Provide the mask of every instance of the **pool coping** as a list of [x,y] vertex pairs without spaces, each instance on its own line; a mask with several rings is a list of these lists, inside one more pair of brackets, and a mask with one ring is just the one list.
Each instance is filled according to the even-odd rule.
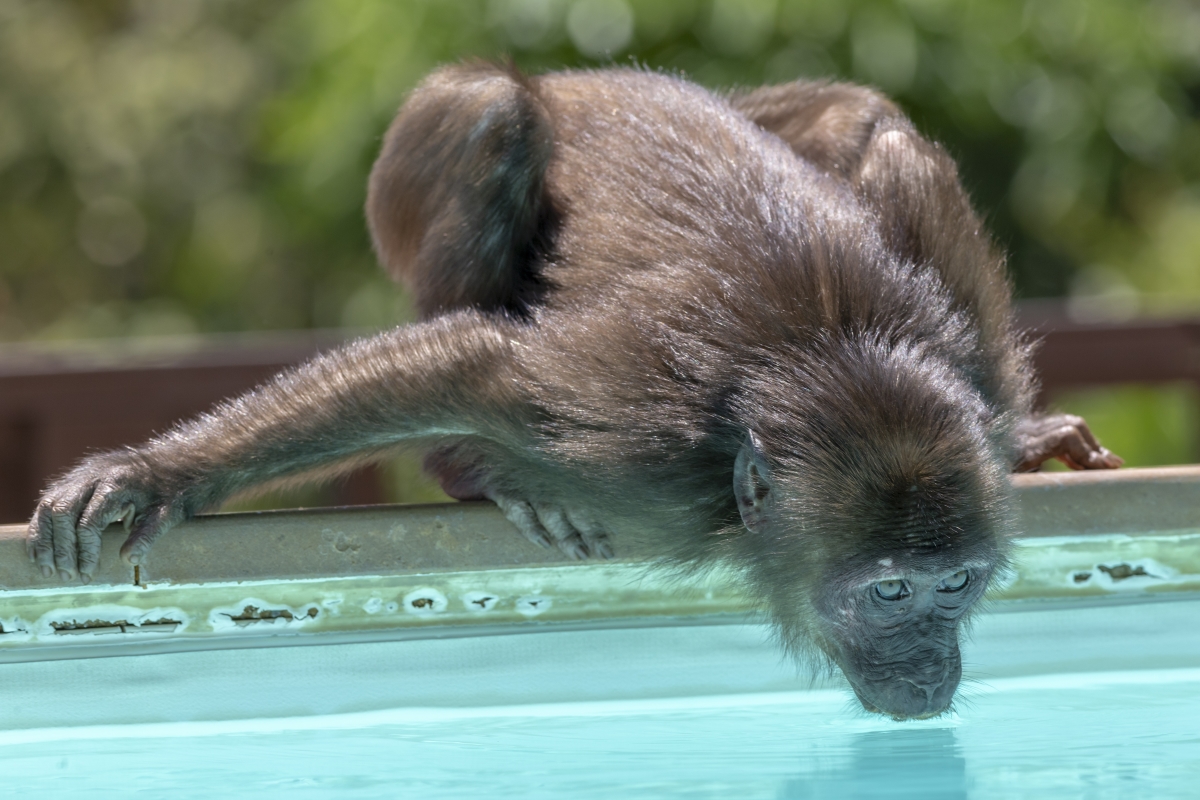
[[[344,638],[459,635],[566,625],[705,624],[751,618],[758,609],[733,572],[718,570],[683,577],[655,568],[653,552],[629,545],[613,561],[579,562],[526,541],[490,503],[447,504],[220,514],[198,518],[165,535],[145,564],[133,569],[117,558],[124,531],[113,526],[103,536],[101,567],[89,585],[44,578],[26,559],[23,526],[0,526],[0,661],[79,657],[119,645],[140,650],[201,646],[247,646]],[[1200,590],[1200,466],[1085,473],[1035,473],[1012,477],[1022,533],[1015,547],[1014,567],[991,592],[990,607],[1032,602],[1137,603]]]

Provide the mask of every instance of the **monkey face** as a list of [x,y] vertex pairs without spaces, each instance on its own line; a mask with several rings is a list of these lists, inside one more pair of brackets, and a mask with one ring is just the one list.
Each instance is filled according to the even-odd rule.
[[891,559],[879,559],[874,570],[850,569],[861,578],[850,585],[831,582],[816,603],[820,642],[843,671],[865,709],[900,719],[933,717],[947,711],[962,674],[958,637],[960,621],[986,588],[993,568],[980,561],[963,566],[911,562],[898,569]]

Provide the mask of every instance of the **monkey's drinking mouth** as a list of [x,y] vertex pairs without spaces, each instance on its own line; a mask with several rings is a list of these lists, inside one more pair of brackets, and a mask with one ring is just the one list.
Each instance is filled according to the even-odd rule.
[[938,717],[950,711],[952,699],[959,682],[947,680],[935,686],[925,686],[900,676],[885,684],[870,686],[870,695],[846,675],[857,698],[866,711],[888,717],[895,721],[920,720]]
[[859,697],[860,702],[866,711],[884,716],[890,717],[893,721],[900,722],[911,720],[922,720],[935,718],[947,713],[950,709],[949,704],[946,708],[939,710],[916,714],[899,714],[882,710],[869,702]]

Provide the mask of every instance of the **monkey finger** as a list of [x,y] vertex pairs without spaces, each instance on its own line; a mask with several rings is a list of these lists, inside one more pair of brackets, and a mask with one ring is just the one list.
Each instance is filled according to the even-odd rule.
[[30,525],[30,529],[27,535],[27,550],[32,560],[40,567],[44,577],[51,577],[55,571],[53,540],[53,524],[52,517],[48,503],[44,502],[38,506]]
[[1084,468],[1115,468],[1123,464],[1123,460],[1103,447],[1093,433],[1085,420],[1081,417],[1073,415],[1063,415],[1058,419],[1076,430],[1086,446],[1088,453]]
[[585,560],[590,556],[590,551],[580,534],[567,518],[566,514],[559,507],[546,504],[536,504],[534,508],[542,525],[554,538],[559,549],[576,560]]
[[1065,414],[1049,417],[1046,421],[1056,423],[1054,432],[1069,442],[1068,446],[1075,469],[1102,468],[1107,465],[1104,456],[1106,452],[1094,435],[1083,418],[1076,415]]
[[543,528],[530,504],[524,501],[514,500],[503,495],[493,493],[488,496],[497,505],[508,520],[527,538],[534,543],[544,547],[553,547],[553,541],[549,533]]
[[1063,422],[1078,431],[1085,444],[1092,450],[1098,450],[1102,449],[1100,444],[1083,418],[1075,415],[1063,415]]
[[179,521],[179,515],[169,507],[160,505],[151,509],[143,516],[135,519],[131,533],[122,546],[120,552],[121,558],[131,565],[141,564],[154,541]]
[[74,503],[62,500],[50,504],[50,515],[53,533],[54,566],[64,580],[70,581],[75,579],[77,566],[77,533],[78,511]]
[[1093,468],[1094,460],[1098,455],[1096,451],[1091,445],[1081,429],[1075,425],[1067,424],[1048,435],[1056,440],[1052,446],[1052,454],[1073,469],[1078,470]]
[[1063,452],[1054,457],[1073,471],[1081,471],[1087,469],[1086,465],[1082,464],[1077,461],[1068,453]]
[[607,532],[593,517],[590,513],[580,510],[567,510],[567,517],[579,533],[591,553],[605,559],[610,559],[615,556]]
[[1074,428],[1076,435],[1067,438],[1070,443],[1072,459],[1080,464],[1082,469],[1112,469],[1121,465],[1124,461],[1101,446],[1081,419],[1080,425]]
[[77,542],[80,578],[86,581],[94,572],[98,565],[101,545],[101,535],[105,528],[124,517],[131,518],[135,511],[135,506],[127,496],[128,492],[114,491],[107,491],[97,490],[92,503],[85,509],[77,527]]

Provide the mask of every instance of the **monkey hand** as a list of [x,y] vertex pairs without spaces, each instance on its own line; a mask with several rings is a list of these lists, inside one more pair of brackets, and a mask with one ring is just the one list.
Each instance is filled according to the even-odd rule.
[[545,547],[556,547],[574,559],[581,560],[596,556],[606,559],[614,557],[606,530],[587,511],[562,508],[553,504],[533,502],[516,499],[508,495],[490,492],[487,497],[497,504],[506,517],[531,541]]
[[1016,432],[1017,444],[1015,472],[1035,471],[1042,463],[1052,458],[1057,458],[1074,470],[1093,469],[1114,469],[1124,464],[1122,459],[1100,445],[1084,420],[1078,416],[1063,414],[1029,417],[1018,424]]
[[67,580],[73,580],[77,574],[86,584],[98,565],[102,530],[113,522],[123,521],[129,534],[121,550],[121,557],[130,564],[139,564],[156,538],[189,515],[181,482],[154,466],[138,450],[122,450],[90,457],[45,490],[31,521],[26,541],[29,556],[47,578],[57,571]]

